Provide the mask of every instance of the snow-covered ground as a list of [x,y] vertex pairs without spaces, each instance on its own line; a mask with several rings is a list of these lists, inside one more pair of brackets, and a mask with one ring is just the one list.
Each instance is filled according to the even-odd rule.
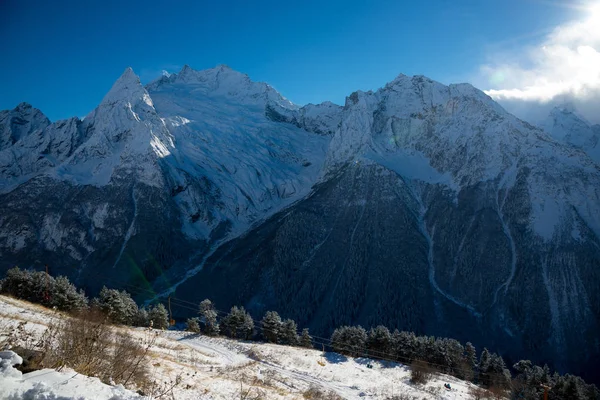
[[[409,382],[410,370],[402,364],[374,361],[363,358],[351,358],[332,353],[300,348],[208,337],[177,331],[161,331],[151,353],[151,374],[155,381],[167,387],[178,378],[180,382],[172,389],[172,397],[176,399],[227,399],[240,398],[240,393],[250,392],[248,398],[279,399],[302,399],[305,391],[312,387],[316,387],[325,392],[332,391],[346,399],[387,399],[395,395],[404,394],[417,399],[468,399],[470,384],[445,375],[437,375],[425,386],[416,386]],[[118,386],[106,385],[97,379],[80,375],[73,371],[42,370],[24,374],[9,366],[4,362],[0,368],[0,399],[126,399],[147,398]],[[26,321],[26,329],[38,336],[54,318],[65,318],[59,314],[26,302],[0,296],[0,341],[7,330],[16,327],[19,322]],[[115,328],[125,330],[131,335],[141,337],[148,333],[143,329]],[[444,390],[444,383],[451,383],[452,391]]]
[[23,399],[58,400],[81,399],[105,399],[118,400],[141,399],[141,396],[118,385],[112,386],[104,384],[97,378],[88,377],[69,370],[59,372],[51,369],[44,369],[29,373],[23,374],[12,366],[21,363],[23,359],[11,351],[0,351],[0,398],[13,400]]

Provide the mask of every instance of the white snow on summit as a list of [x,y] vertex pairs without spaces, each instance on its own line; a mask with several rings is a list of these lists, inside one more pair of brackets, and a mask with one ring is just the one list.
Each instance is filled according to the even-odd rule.
[[[317,180],[321,170],[329,138],[305,131],[291,124],[273,122],[264,115],[266,105],[295,107],[265,84],[251,82],[247,76],[222,66],[208,71],[195,71],[187,66],[178,74],[147,86],[157,111],[174,139],[168,148],[171,156],[163,159],[170,167],[170,173],[181,186],[187,187],[189,177],[202,176],[214,183],[220,192],[221,214],[239,225],[233,229],[242,232],[251,223],[306,195]],[[178,195],[178,201],[185,207],[193,203],[199,195],[191,188]]]

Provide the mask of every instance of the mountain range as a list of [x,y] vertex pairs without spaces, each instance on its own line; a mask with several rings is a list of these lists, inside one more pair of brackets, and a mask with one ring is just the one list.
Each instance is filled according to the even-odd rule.
[[[590,368],[600,359],[600,126],[589,124],[568,106],[556,108],[539,128],[517,118],[470,84],[444,85],[422,76],[400,76],[376,91],[350,93],[342,107],[329,102],[301,107],[290,102],[269,85],[252,81],[248,76],[223,65],[199,72],[186,65],[179,73],[165,75],[144,86],[131,68],[125,71],[97,107],[85,117],[52,122],[28,103],[0,113],[0,271],[16,265],[41,269],[48,264],[53,274],[65,274],[94,294],[105,284],[130,289],[143,302],[171,294],[195,303],[209,297],[223,310],[237,303],[257,316],[274,309],[321,336],[344,324],[377,325],[454,338],[498,350],[509,360],[529,358],[597,380]],[[182,317],[189,311],[173,308]]]

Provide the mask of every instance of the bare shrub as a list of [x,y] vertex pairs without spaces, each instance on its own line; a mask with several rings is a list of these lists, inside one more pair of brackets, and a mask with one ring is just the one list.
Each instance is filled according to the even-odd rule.
[[98,377],[105,382],[112,382],[126,386],[141,388],[147,387],[150,383],[148,367],[149,363],[149,352],[156,339],[156,334],[149,329],[143,339],[136,339],[124,333],[117,333],[114,327],[109,325],[107,315],[99,310],[92,310],[73,318],[68,318],[50,326],[43,337],[43,366],[58,369],[69,367],[81,374]]
[[431,378],[433,374],[433,369],[424,361],[419,360],[415,360],[411,365],[411,373],[410,382],[417,384],[426,384]]
[[147,367],[150,348],[155,343],[156,337],[156,333],[149,331],[144,339],[135,339],[128,335],[120,333],[115,335],[113,350],[110,355],[110,377],[115,382],[127,385],[133,382],[140,387],[146,387],[150,380],[149,372]]
[[480,387],[476,386],[470,388],[469,393],[473,400],[483,400],[490,399],[493,397],[491,393],[484,389]]
[[44,336],[46,341],[44,363],[47,367],[59,369],[69,367],[82,374],[102,378],[103,373],[106,369],[107,358],[112,340],[112,332],[106,320],[106,315],[95,310],[80,315],[74,318],[68,318],[50,325]]
[[[141,395],[150,399],[157,399],[168,398],[175,399],[174,390],[178,387],[183,385],[183,375],[184,374],[180,373],[173,377],[170,377],[163,381],[157,380],[153,380],[142,390],[138,391]],[[192,380],[197,374],[195,371],[192,375],[187,374]],[[189,388],[192,387],[189,385],[185,385]]]
[[497,386],[491,386],[488,390],[489,398],[491,398],[496,400],[500,400],[506,397],[506,390],[501,387]]
[[251,387],[244,388],[243,383],[240,383],[239,398],[241,400],[259,400],[266,399],[266,392],[258,388],[250,386]]
[[303,393],[303,399],[320,400],[339,400],[344,399],[336,393],[332,391],[325,391],[315,386],[312,386]]
[[249,349],[246,353],[247,357],[255,361],[262,361],[263,357],[262,356],[256,349],[257,348],[253,346],[253,347]]

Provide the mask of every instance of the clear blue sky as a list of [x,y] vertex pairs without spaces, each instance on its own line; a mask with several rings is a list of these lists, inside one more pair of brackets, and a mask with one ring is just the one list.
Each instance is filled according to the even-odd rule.
[[85,115],[95,107],[126,67],[131,66],[145,83],[157,77],[163,68],[173,73],[186,63],[196,69],[204,69],[223,63],[249,75],[253,80],[266,81],[295,103],[302,104],[327,100],[343,103],[345,96],[355,90],[377,89],[401,73],[409,75],[422,74],[445,83],[468,80],[471,72],[484,61],[486,51],[493,46],[523,46],[555,25],[569,18],[574,11],[559,7],[552,0],[471,0],[375,1],[341,0],[263,1],[259,0],[170,2],[93,0],[57,1],[0,0],[0,109],[12,108],[24,100],[41,109],[52,120]]

